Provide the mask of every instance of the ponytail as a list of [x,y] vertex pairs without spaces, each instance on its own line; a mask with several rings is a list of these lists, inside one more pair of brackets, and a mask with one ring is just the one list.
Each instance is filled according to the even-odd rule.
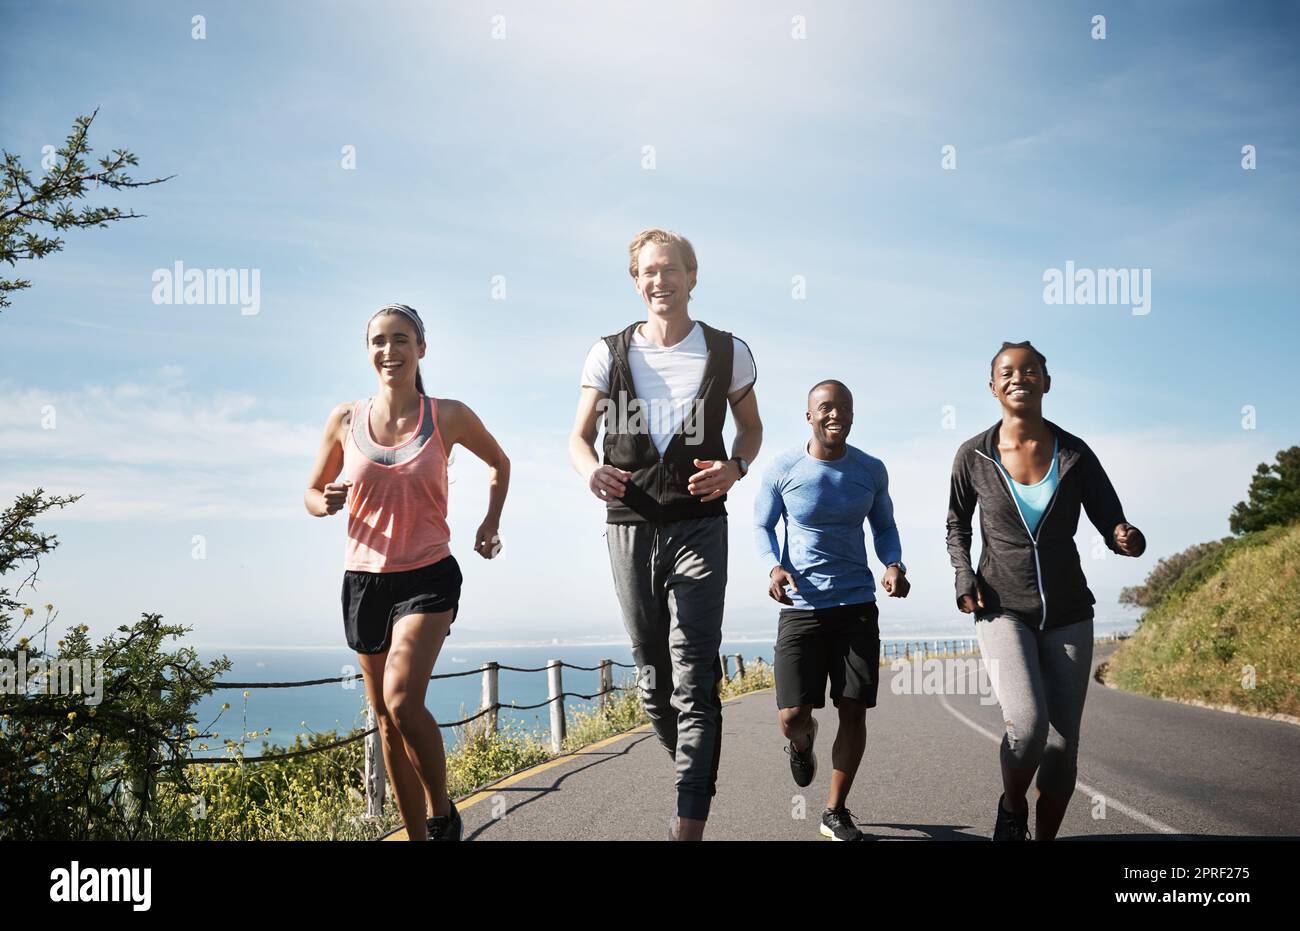
[[417,391],[420,395],[424,395],[425,391],[418,363],[417,361],[417,368],[416,385]]

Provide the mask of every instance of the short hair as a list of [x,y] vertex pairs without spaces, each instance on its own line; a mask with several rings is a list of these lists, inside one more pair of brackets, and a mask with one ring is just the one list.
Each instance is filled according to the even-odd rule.
[[852,391],[842,382],[835,379],[827,379],[817,383],[810,388],[807,398],[807,402],[810,403],[812,394],[819,388],[828,385],[834,385],[841,389],[852,398]]
[[697,272],[698,264],[694,250],[690,242],[684,237],[674,232],[656,228],[650,228],[642,231],[636,235],[629,245],[629,272],[633,278],[637,278],[639,253],[646,244],[651,242],[661,245],[676,245],[687,274]]
[[1046,357],[1032,345],[1029,340],[1018,342],[1003,341],[1002,345],[990,362],[990,378],[994,377],[994,371],[998,357],[1008,349],[1026,349],[1033,353],[1041,365],[1044,375],[1048,375]]

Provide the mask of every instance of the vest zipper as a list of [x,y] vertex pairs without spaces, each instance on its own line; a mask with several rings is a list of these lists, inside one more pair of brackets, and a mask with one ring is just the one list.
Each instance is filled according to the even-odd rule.
[[[712,349],[709,345],[708,332],[705,330],[706,356],[700,389],[692,403],[692,407],[704,400],[707,387],[706,383],[712,358]],[[663,483],[665,453],[660,453],[651,436],[649,442],[657,457],[658,470],[656,504],[661,507],[664,493]],[[638,397],[635,392],[635,386],[630,369],[630,364],[626,363],[611,346],[611,355],[615,363],[619,365],[622,370],[625,381],[634,398]],[[669,443],[669,449],[681,433],[679,431]],[[630,336],[627,344],[630,349]]]

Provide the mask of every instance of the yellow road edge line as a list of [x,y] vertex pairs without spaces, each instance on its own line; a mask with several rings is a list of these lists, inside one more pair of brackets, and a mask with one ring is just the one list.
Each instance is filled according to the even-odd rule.
[[[599,750],[615,742],[650,729],[650,724],[644,724],[632,729],[612,736],[543,762],[502,779],[481,790],[473,793],[457,803],[457,810],[463,811],[487,798],[491,797],[499,790],[510,786],[532,776],[569,761],[573,758]],[[393,833],[385,836],[380,840],[407,840],[406,830],[403,826]]]
[[[497,790],[505,788],[570,760],[575,757],[588,754],[608,746],[620,740],[651,729],[648,723],[601,740],[516,773],[468,796],[457,804],[457,810],[463,811],[495,794]],[[749,696],[771,691],[775,687],[767,687],[724,700],[724,705],[733,703]],[[379,839],[383,841],[407,840],[406,829],[403,827]]]

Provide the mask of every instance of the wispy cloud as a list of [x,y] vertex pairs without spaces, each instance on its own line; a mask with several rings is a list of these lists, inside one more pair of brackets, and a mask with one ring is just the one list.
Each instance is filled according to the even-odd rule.
[[251,394],[219,392],[205,397],[188,389],[184,368],[171,364],[131,381],[69,389],[20,388],[12,382],[0,382],[0,449],[4,449],[0,495],[8,496],[40,486],[52,494],[86,494],[84,499],[61,515],[71,520],[164,519],[211,517],[266,519],[301,511],[300,500],[319,438],[318,429],[259,416],[259,400]]

